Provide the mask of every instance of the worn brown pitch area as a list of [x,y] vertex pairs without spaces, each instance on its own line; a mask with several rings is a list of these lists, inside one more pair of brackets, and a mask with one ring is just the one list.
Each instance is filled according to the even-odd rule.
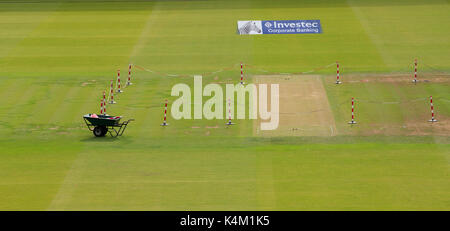
[[[280,116],[279,125],[277,130],[263,131],[260,128],[261,119],[255,120],[254,129],[254,135],[259,136],[332,136],[337,135],[336,130],[335,122],[321,78],[317,75],[292,75],[290,76],[272,75],[266,76],[254,76],[253,80],[256,85],[260,84],[279,84],[280,97],[279,108]],[[268,99],[270,106],[270,86],[268,85]]]

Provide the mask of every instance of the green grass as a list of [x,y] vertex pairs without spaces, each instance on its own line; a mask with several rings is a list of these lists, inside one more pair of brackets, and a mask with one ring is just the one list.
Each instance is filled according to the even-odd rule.
[[210,209],[233,210],[296,210],[337,209],[352,210],[365,209],[384,210],[397,209],[414,210],[431,209],[446,210],[448,206],[448,161],[446,157],[449,144],[434,144],[427,138],[406,141],[402,137],[402,143],[371,139],[362,140],[348,139],[328,140],[323,143],[315,143],[307,139],[285,139],[281,140],[242,138],[228,140],[209,138],[205,144],[200,144],[193,138],[156,138],[146,141],[128,137],[112,142],[90,138],[75,142],[59,139],[73,145],[62,145],[54,142],[33,140],[33,152],[28,145],[3,155],[1,167],[3,171],[1,189],[3,201],[2,209],[143,210],[206,210]]
[[[433,95],[439,123],[444,125],[450,117],[450,87],[448,81],[414,84],[399,82],[359,82],[362,74],[411,73],[414,58],[419,58],[419,78],[432,79],[432,74],[443,74],[448,79],[450,46],[448,2],[419,0],[397,1],[249,1],[218,1],[90,2],[82,1],[0,2],[0,210],[368,210],[448,210],[450,206],[450,181],[449,177],[450,143],[449,136],[426,124],[429,114],[428,96]],[[161,76],[135,69],[133,80],[136,84],[117,97],[119,104],[108,107],[108,113],[136,119],[119,139],[96,139],[83,125],[81,115],[98,111],[100,97],[119,67],[125,77],[128,62],[161,72],[176,74],[195,74],[213,71],[243,62],[276,72],[302,72],[327,65],[338,60],[342,63],[344,85],[333,85],[335,66],[314,72],[321,75],[336,123],[338,137],[284,137],[262,138],[253,136],[253,121],[239,119],[236,126],[226,128],[221,120],[169,120],[170,127],[161,128],[163,99],[170,98],[170,88],[177,83],[192,84],[193,78]],[[240,36],[235,34],[236,21],[248,19],[321,19],[324,33],[316,35]],[[236,83],[240,77],[238,66],[231,70],[203,77],[204,84],[219,81]],[[351,96],[357,99],[357,126],[348,126]],[[412,123],[423,126],[420,134],[413,135],[404,125]],[[254,69],[245,69],[249,77],[261,73]]]

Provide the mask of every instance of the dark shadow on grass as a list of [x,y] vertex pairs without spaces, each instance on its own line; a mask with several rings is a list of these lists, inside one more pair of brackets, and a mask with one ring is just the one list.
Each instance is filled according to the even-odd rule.
[[92,136],[82,138],[81,140],[80,138],[80,142],[86,142],[93,143],[91,142],[100,143],[105,143],[122,142],[128,141],[130,140],[125,137],[111,137],[109,134],[104,137],[96,137],[92,135]]

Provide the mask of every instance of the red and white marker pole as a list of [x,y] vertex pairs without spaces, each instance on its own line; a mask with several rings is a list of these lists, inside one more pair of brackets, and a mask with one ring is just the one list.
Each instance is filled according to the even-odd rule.
[[243,79],[243,64],[241,61],[240,65],[241,69],[241,79],[240,83],[243,84],[244,84]]
[[118,70],[117,73],[117,93],[122,93],[123,91],[121,89],[120,74],[120,70]]
[[340,62],[336,61],[337,71],[337,77],[336,84],[341,84],[340,80],[340,76],[339,63]]
[[414,78],[413,82],[416,83],[417,83],[417,67],[418,63],[417,65],[417,59],[415,59],[414,66]]
[[108,103],[113,104],[117,103],[114,101],[114,89],[113,80],[111,80],[110,89],[110,102]]
[[232,100],[228,99],[228,109],[229,119],[227,123],[225,124],[228,125],[234,125],[234,123],[232,123],[232,119],[231,108],[231,101]]
[[349,124],[356,124],[356,121],[353,119],[355,119],[354,114],[354,99],[352,96],[352,114],[351,112],[352,117],[351,122],[350,120]]
[[164,120],[162,124],[161,125],[161,126],[165,126],[169,125],[167,122],[167,109],[168,101],[166,98],[165,103],[164,116]]
[[132,64],[129,64],[128,71],[128,79],[126,84],[127,86],[132,85],[131,80],[131,74]]
[[433,103],[432,96],[430,96],[431,113],[432,117],[430,121],[429,119],[429,122],[437,122],[437,121],[434,116],[434,108]]
[[103,91],[103,100],[102,98],[103,104],[103,114],[107,115],[106,114],[106,102],[107,104],[106,97],[106,93],[107,92]]
[[100,114],[103,114],[103,98],[101,101],[101,106],[100,104],[101,107]]

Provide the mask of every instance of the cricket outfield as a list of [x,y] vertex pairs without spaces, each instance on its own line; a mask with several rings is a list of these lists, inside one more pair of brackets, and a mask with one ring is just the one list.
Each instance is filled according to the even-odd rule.
[[[252,0],[230,1],[74,1],[0,1],[0,210],[450,210],[450,30],[450,3],[442,0],[366,1],[286,1]],[[280,124],[276,131],[259,131],[259,120],[233,120],[237,125],[226,127],[227,120],[178,120],[168,117],[169,126],[162,127],[164,99],[177,100],[170,94],[173,86],[182,82],[193,87],[193,78],[183,76],[203,74],[203,84],[215,83],[221,85],[240,82],[239,62],[245,63],[245,83],[272,83],[280,85]],[[96,138],[85,127],[82,116],[87,113],[98,113],[101,96],[120,68],[125,79],[129,62],[133,64],[132,85],[115,95],[117,104],[107,106],[108,113],[134,119],[121,138]],[[298,35],[238,35],[235,28],[238,20],[321,19],[323,33]],[[356,99],[356,125],[349,125],[352,96]],[[437,123],[431,123],[429,96],[433,96]],[[419,63],[418,84],[412,84],[415,57]],[[335,85],[337,59],[341,65],[342,84]]]

